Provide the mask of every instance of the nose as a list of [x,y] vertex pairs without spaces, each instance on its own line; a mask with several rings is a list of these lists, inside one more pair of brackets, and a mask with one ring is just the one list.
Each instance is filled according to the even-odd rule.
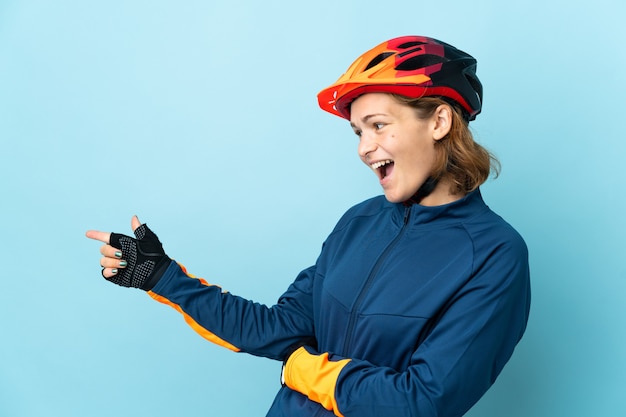
[[360,157],[363,161],[367,162],[368,155],[377,149],[377,145],[375,141],[372,136],[367,134],[363,132],[360,137],[358,148],[358,153]]

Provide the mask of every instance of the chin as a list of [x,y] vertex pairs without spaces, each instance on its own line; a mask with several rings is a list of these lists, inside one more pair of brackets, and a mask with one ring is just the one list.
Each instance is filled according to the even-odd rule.
[[409,199],[411,197],[409,196],[406,197],[402,196],[398,196],[398,195],[385,192],[384,194],[386,199],[390,202],[393,203],[400,203],[405,201]]

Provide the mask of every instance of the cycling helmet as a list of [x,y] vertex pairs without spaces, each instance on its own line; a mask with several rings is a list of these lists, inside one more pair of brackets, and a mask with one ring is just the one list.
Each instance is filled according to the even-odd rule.
[[450,45],[435,39],[421,36],[405,36],[388,40],[360,56],[335,83],[318,94],[318,102],[322,109],[338,116],[350,119],[350,103],[363,93],[382,92],[393,93],[415,98],[427,96],[439,96],[458,103],[463,110],[467,121],[474,120],[481,110],[482,100],[482,86],[476,75],[477,61],[470,55]]

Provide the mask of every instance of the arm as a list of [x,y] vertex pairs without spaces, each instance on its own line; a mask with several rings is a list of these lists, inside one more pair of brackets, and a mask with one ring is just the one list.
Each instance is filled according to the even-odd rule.
[[271,308],[222,291],[219,287],[193,276],[166,255],[158,238],[146,225],[142,225],[135,215],[130,223],[136,238],[118,234],[91,230],[87,232],[87,237],[106,243],[100,249],[103,256],[101,260],[102,274],[104,278],[118,285],[143,289],[153,298],[174,308],[181,313],[190,326],[208,340],[235,351],[244,351],[252,354],[281,360],[294,344],[313,339],[312,296],[313,267],[303,271],[276,304]]
[[212,342],[237,352],[241,351],[261,356],[282,360],[286,351],[295,344],[313,337],[313,329],[311,283],[314,274],[313,267],[302,271],[294,282],[280,298],[276,305],[270,307],[224,292],[220,287],[210,284],[187,273],[184,268],[173,261],[159,282],[148,294],[156,300],[172,307],[181,313],[188,324],[203,337]]
[[340,416],[372,417],[382,415],[431,417],[440,415],[459,416],[466,412],[490,387],[510,357],[526,326],[529,303],[529,285],[526,246],[516,244],[501,248],[477,268],[472,278],[447,304],[441,312],[428,336],[416,348],[407,369],[400,371],[375,365],[357,358],[345,358],[329,353],[320,354],[306,346],[294,352],[285,363],[284,376],[285,384]]

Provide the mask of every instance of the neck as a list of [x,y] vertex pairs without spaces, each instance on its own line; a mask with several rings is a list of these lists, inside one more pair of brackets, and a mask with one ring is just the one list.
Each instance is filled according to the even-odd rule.
[[429,177],[425,182],[411,198],[403,203],[406,205],[417,204],[424,206],[437,206],[451,203],[462,198],[466,194],[462,193],[450,193],[452,188],[450,182],[446,180],[436,180]]

